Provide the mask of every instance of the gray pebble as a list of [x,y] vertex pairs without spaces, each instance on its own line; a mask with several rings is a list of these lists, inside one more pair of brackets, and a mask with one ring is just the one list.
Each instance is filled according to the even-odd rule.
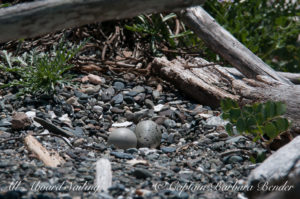
[[118,82],[114,82],[113,87],[117,90],[121,90],[125,88],[125,86],[123,82],[116,81]]
[[120,92],[119,94],[113,97],[111,101],[112,101],[113,104],[121,104],[123,101],[123,96]]
[[111,152],[110,154],[118,158],[123,159],[132,159],[135,157],[132,155],[127,153],[119,152]]
[[142,93],[145,92],[145,88],[141,86],[137,86],[133,88],[132,91],[134,91],[138,93]]
[[163,147],[161,148],[162,152],[167,153],[172,153],[176,151],[176,148],[172,147]]
[[139,179],[145,179],[149,177],[150,177],[151,179],[152,175],[148,170],[140,168],[135,169],[132,173],[132,175]]
[[165,124],[163,125],[167,128],[172,128],[176,127],[176,122],[175,121],[170,119],[166,119],[163,124]]

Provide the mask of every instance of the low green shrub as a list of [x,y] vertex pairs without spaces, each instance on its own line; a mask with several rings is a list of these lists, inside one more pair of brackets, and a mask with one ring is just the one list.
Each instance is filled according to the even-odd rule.
[[[175,13],[171,13],[165,16],[162,14],[142,15],[135,17],[132,23],[124,26],[126,29],[137,33],[144,39],[151,44],[151,50],[153,55],[158,56],[162,56],[162,52],[159,50],[162,44],[166,46],[171,49],[174,49],[178,47],[181,48],[186,46],[190,46],[192,43],[197,44],[199,39],[196,38],[190,30],[184,30],[177,34],[173,33],[176,31],[174,31],[176,24],[175,20],[177,17]],[[182,23],[181,26],[185,28]]]
[[7,63],[0,63],[0,70],[10,73],[14,74],[16,78],[8,83],[1,85],[1,88],[10,87],[16,87],[19,89],[18,96],[28,93],[35,95],[44,94],[51,94],[55,92],[55,85],[61,85],[61,86],[69,81],[72,75],[66,73],[74,66],[69,61],[76,56],[85,42],[82,42],[79,46],[73,45],[67,45],[62,41],[52,49],[52,51],[48,53],[37,53],[33,51],[29,53],[25,53],[21,56],[17,57],[13,57],[11,54],[6,51],[2,51],[1,55],[3,59]]
[[242,43],[250,49],[253,53],[257,55],[270,65],[277,70],[293,72],[300,72],[300,42],[297,43],[297,39],[300,33],[300,7],[298,1],[286,0],[278,0],[274,1],[266,0],[236,0],[228,1],[213,0],[205,2],[204,9],[212,15],[220,25],[221,25],[238,39]]
[[229,120],[229,122],[226,126],[226,130],[231,136],[234,132],[234,126],[236,126],[237,133],[242,134],[250,134],[254,136],[254,141],[257,141],[259,139],[263,139],[263,136],[268,136],[270,142],[279,135],[283,132],[287,131],[289,124],[288,120],[282,116],[286,111],[286,105],[281,102],[273,102],[269,101],[265,103],[255,103],[252,105],[247,105],[243,107],[240,107],[237,102],[230,99],[225,99],[221,101],[222,117],[224,119]]

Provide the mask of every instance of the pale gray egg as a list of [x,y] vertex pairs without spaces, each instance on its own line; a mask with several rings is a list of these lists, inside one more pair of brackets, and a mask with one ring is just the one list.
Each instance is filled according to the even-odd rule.
[[110,133],[110,134],[108,138],[108,143],[109,145],[113,145],[117,148],[124,149],[132,148],[136,148],[137,146],[137,138],[134,132],[127,128],[119,128],[114,130]]
[[155,148],[159,146],[160,144],[162,135],[160,127],[154,122],[150,120],[146,120],[138,123],[135,130],[136,138],[137,136],[138,147],[142,147]]

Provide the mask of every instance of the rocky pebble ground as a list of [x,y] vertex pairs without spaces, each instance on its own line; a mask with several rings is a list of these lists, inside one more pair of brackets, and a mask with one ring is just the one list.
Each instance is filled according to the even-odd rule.
[[[109,73],[91,79],[84,76],[78,78],[78,82],[63,88],[57,88],[57,94],[53,96],[41,96],[37,99],[29,95],[18,99],[13,90],[3,90],[0,99],[0,194],[0,198],[36,198],[40,199],[61,198],[67,199],[92,198],[101,198],[105,199],[118,198],[132,198],[137,199],[148,198],[159,199],[170,198],[174,199],[203,198],[243,198],[244,186],[250,171],[258,166],[250,161],[250,157],[255,150],[262,150],[260,145],[241,135],[229,136],[224,129],[224,122],[220,117],[220,112],[192,101],[164,82],[128,73],[123,76],[115,76]],[[161,142],[157,148],[140,148],[118,149],[114,146],[107,143],[108,136],[115,128],[130,128],[134,133],[137,123],[144,120],[152,120],[161,127]],[[20,137],[30,133],[42,135],[34,137],[47,149],[57,151],[66,162],[57,168],[47,167],[28,150]],[[95,185],[96,161],[101,158],[106,158],[111,162],[112,170],[112,185],[107,192],[97,192]],[[31,119],[35,117],[48,121],[74,136],[69,138],[70,145],[59,137],[48,135],[49,131],[39,123]]]

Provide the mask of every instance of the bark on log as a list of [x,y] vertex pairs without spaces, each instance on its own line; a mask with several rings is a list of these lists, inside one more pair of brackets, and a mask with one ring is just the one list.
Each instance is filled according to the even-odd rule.
[[[294,85],[289,85],[275,80],[267,76],[262,76],[258,75],[255,80],[246,78],[238,79],[227,71],[225,68],[213,66],[205,67],[201,68],[202,65],[208,64],[208,62],[201,58],[197,58],[191,63],[186,63],[186,61],[178,58],[177,60],[169,61],[165,58],[156,58],[153,62],[153,68],[155,72],[167,80],[175,84],[177,88],[184,92],[199,103],[214,107],[218,107],[221,99],[230,98],[234,100],[238,100],[243,104],[258,102],[264,102],[269,100],[276,101],[281,101],[287,104],[287,109],[286,116],[292,120],[292,132],[300,132],[300,100],[299,102],[300,94],[300,86]],[[200,68],[195,68],[185,69],[186,65],[192,65],[199,66]]]
[[180,13],[182,20],[213,50],[220,55],[226,60],[233,66],[239,70],[242,74],[249,78],[255,79],[257,75],[265,75],[270,77],[280,82],[292,85],[290,81],[284,77],[278,74],[269,66],[263,62],[260,58],[255,55],[235,38],[226,30],[219,25],[204,9],[199,6],[196,7],[188,8]]
[[142,1],[138,0],[63,0],[46,0],[29,3],[26,3],[7,8],[0,9],[0,42],[3,42],[23,38],[33,37],[67,28],[78,26],[95,22],[99,22],[108,20],[130,18],[138,15],[142,13],[147,13],[169,11],[178,11],[179,9],[194,5],[199,5],[205,2],[205,0],[146,0]]

